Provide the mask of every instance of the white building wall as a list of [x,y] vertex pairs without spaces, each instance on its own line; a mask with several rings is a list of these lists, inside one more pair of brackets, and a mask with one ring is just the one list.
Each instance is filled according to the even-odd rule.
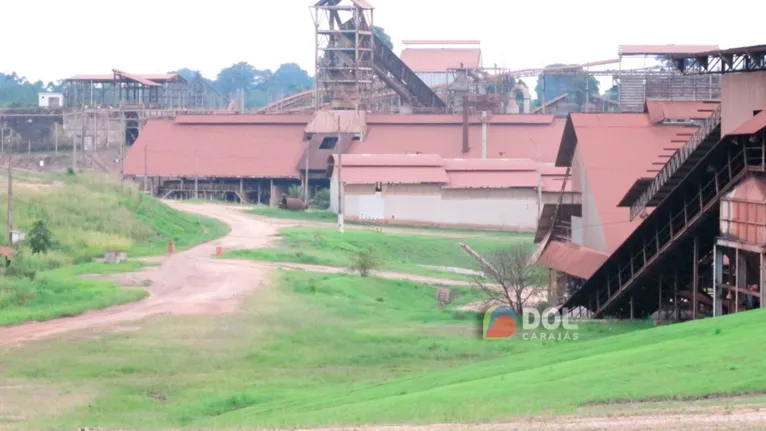
[[51,103],[51,99],[58,99],[58,107],[64,107],[64,101],[63,94],[59,93],[52,93],[44,92],[42,93],[38,93],[38,103],[39,107],[47,107],[54,106],[56,103]]
[[[376,198],[375,185],[347,185],[345,189],[344,215],[349,218],[369,218],[379,211],[381,203],[377,199],[382,199],[382,211],[386,222],[393,222],[440,225],[471,226],[482,226],[513,230],[534,230],[537,224],[538,210],[538,195],[535,189],[443,189],[437,185],[384,185],[383,190]],[[331,184],[331,208],[337,214],[337,183],[333,180]],[[558,193],[543,193],[543,203],[558,201]]]

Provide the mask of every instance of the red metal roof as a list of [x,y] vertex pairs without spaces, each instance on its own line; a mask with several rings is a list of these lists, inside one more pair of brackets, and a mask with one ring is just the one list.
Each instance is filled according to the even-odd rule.
[[[343,169],[342,174],[342,181],[347,184],[373,184],[377,183],[392,184],[426,184],[430,183],[443,184],[449,181],[444,169],[444,161],[437,155],[401,155],[397,154],[377,155],[362,154],[364,155],[344,155],[341,161]],[[331,160],[334,166],[337,166],[338,159],[337,155],[333,155]]]
[[[423,125],[436,125],[440,124],[445,125],[449,124],[458,125],[462,125],[463,121],[462,115],[444,114],[368,114],[365,119],[368,125],[376,124]],[[554,115],[505,114],[493,114],[488,119],[488,125],[530,124],[552,124],[556,119]],[[469,124],[481,124],[481,119],[479,115],[471,115],[469,118]]]
[[[445,167],[445,161],[439,155],[433,154],[422,154],[418,155],[414,154],[348,154],[342,156],[342,163],[344,167],[384,167],[388,166],[405,167]],[[338,155],[333,155],[333,161],[337,162]]]
[[475,69],[480,67],[481,61],[481,49],[477,48],[405,48],[400,55],[401,60],[414,72],[446,72],[450,69],[461,68],[468,68]]
[[[83,74],[75,75],[64,80],[70,80],[74,81],[78,80],[85,81],[98,81],[100,82],[115,81],[114,74]],[[151,81],[158,82],[168,81],[176,79],[183,79],[181,76],[175,73],[167,73],[165,74],[132,74],[130,75]]]
[[733,131],[728,134],[730,136],[747,135],[751,135],[757,133],[765,128],[766,128],[766,109],[751,118],[739,126]]
[[9,258],[13,257],[15,253],[14,249],[8,247],[2,246],[0,246],[0,256],[3,256]]
[[648,100],[645,107],[645,111],[649,116],[652,123],[659,123],[668,120],[703,120],[708,118],[715,110],[719,106],[720,102],[716,101],[682,101],[660,100]]
[[566,170],[562,168],[557,168],[550,164],[540,164],[540,171],[538,171],[538,163],[533,160],[525,159],[445,159],[444,164],[449,180],[449,188],[535,188],[540,184],[544,191],[560,191]]
[[669,44],[665,45],[621,45],[619,48],[620,55],[667,55],[680,54],[703,53],[720,49],[718,45],[682,45]]
[[671,155],[684,144],[690,134],[696,131],[697,127],[652,124],[647,113],[593,114],[570,114],[567,126],[568,131],[563,138],[557,166],[561,160],[571,162],[571,156],[562,153],[573,154],[575,143],[578,150],[587,181],[591,198],[590,204],[595,205],[599,221],[599,226],[603,231],[607,249],[615,250],[641,222],[640,218],[630,221],[629,208],[621,208],[617,206],[637,178],[655,176],[648,170],[656,170],[668,160],[660,155]]
[[539,263],[549,268],[577,277],[584,279],[588,279],[607,259],[608,255],[595,250],[577,245],[570,242],[562,242],[553,240],[548,242],[538,260]]
[[296,166],[306,144],[303,140],[305,124],[260,124],[255,128],[244,125],[218,124],[177,124],[169,120],[149,120],[125,158],[124,171],[126,175],[143,176],[146,170],[149,176],[193,176],[285,178],[298,178]]
[[[481,158],[481,126],[473,123],[469,128],[469,141],[470,151],[466,155],[462,151],[462,127],[460,123],[403,124],[397,123],[376,123],[375,115],[370,115],[367,122],[368,126],[365,139],[353,143],[349,153],[356,154],[370,153],[374,154],[409,153],[438,154],[444,158]],[[519,158],[537,160],[539,156],[541,162],[552,162],[555,158],[561,139],[565,123],[565,119],[557,119],[545,124],[513,123],[490,123],[487,128],[487,158]],[[549,117],[544,115],[524,115],[528,117]],[[420,117],[415,115],[402,117]]]
[[300,124],[304,126],[313,118],[309,115],[291,115],[287,114],[277,115],[251,114],[236,114],[222,113],[214,115],[179,115],[175,117],[175,122],[179,124],[220,125],[276,124]]

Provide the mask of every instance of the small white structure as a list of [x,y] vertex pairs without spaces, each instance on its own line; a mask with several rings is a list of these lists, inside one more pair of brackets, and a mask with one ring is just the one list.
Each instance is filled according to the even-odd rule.
[[[349,154],[342,156],[343,207],[344,217],[350,220],[365,220],[374,219],[386,224],[395,223],[419,225],[520,230],[535,230],[541,205],[557,202],[561,192],[565,171],[550,164],[541,164],[525,159],[443,159],[438,155],[411,155],[407,154],[385,155]],[[329,161],[328,173],[331,178],[331,209],[338,213],[339,197],[337,155],[332,155]],[[578,199],[574,196],[566,199]]]
[[20,242],[25,240],[25,233],[20,231],[12,231],[11,234],[11,242],[12,244],[16,244]]
[[64,99],[62,93],[46,92],[38,93],[38,101],[39,107],[57,108],[64,106]]

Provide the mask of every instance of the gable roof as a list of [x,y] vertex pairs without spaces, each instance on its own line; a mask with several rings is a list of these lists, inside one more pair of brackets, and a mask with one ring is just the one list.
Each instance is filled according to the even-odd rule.
[[[353,154],[389,154],[394,153],[405,154],[410,153],[437,154],[444,158],[480,158],[482,154],[481,145],[481,126],[477,118],[472,117],[469,127],[469,153],[463,153],[462,130],[462,117],[449,115],[439,116],[401,115],[396,116],[368,115],[365,140],[352,143],[349,151]],[[551,115],[530,115],[498,115],[491,118],[487,127],[487,157],[491,159],[498,158],[530,159],[545,162],[553,162],[561,140],[565,119],[556,119]],[[419,119],[411,117],[434,117],[429,119]]]
[[256,128],[243,125],[221,124],[189,124],[177,123],[172,120],[149,120],[126,156],[123,169],[126,175],[143,176],[145,172],[150,176],[274,178],[298,178],[296,166],[305,146],[303,138],[305,124],[261,124]]
[[[360,154],[342,155],[342,181],[346,184],[373,184],[377,183],[390,184],[443,184],[449,181],[444,168],[444,161],[437,155],[414,155],[390,154],[382,155]],[[338,156],[334,154],[329,157],[330,166],[328,170],[332,172],[338,164]]]
[[660,123],[669,120],[674,120],[678,121],[687,120],[705,120],[715,111],[720,104],[720,101],[689,101],[667,100],[647,100],[645,106],[645,111],[649,116],[652,123]]
[[621,208],[617,206],[638,177],[654,177],[656,171],[683,145],[696,130],[697,126],[655,125],[645,113],[593,114],[570,114],[556,165],[570,164],[576,148],[580,155],[582,166],[587,176],[589,192],[595,205],[607,249],[611,251],[617,248],[641,222],[640,218],[630,221],[629,208]]
[[417,73],[438,72],[446,72],[450,69],[463,68],[476,69],[480,67],[481,63],[481,48],[405,48],[402,52],[400,58],[412,71]]

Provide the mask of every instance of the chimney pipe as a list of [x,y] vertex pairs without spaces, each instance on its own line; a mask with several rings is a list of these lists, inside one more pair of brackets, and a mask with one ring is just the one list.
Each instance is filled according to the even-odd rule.
[[462,141],[463,145],[462,151],[465,155],[470,152],[469,139],[469,104],[468,97],[466,94],[463,99],[463,127],[462,131],[463,133],[463,137]]
[[481,155],[482,159],[487,159],[487,111],[482,111],[481,115],[482,127]]

